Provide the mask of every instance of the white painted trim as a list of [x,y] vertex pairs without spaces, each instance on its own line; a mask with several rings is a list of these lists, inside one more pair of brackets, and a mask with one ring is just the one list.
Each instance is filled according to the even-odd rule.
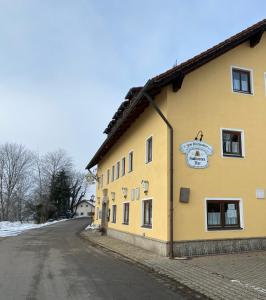
[[266,72],[264,72],[264,82],[265,94],[266,96]]
[[[154,154],[153,147],[154,142],[153,144],[153,142],[154,138],[153,140],[153,135],[151,135],[147,137],[145,141],[145,164],[149,164],[152,163],[153,159],[153,152]],[[149,163],[147,157],[148,152],[147,141],[151,138],[152,140],[152,159]]]
[[[128,173],[132,173],[130,172],[134,171],[134,150],[130,150],[128,153]],[[129,160],[130,153],[133,153],[133,159],[132,170],[130,170],[130,163],[129,165],[130,161],[130,158]]]
[[[142,198],[141,201],[141,220],[140,224],[141,224],[140,226],[145,229],[152,230],[153,228],[153,223],[154,219],[153,221],[154,211],[154,202],[153,197],[150,197],[146,198]],[[143,227],[144,225],[144,201],[148,201],[146,200],[151,200],[152,202],[152,224],[151,228],[147,227]]]
[[[215,232],[219,231],[220,232],[224,232],[224,230],[208,230],[207,221],[207,200],[215,200],[219,201],[223,200],[228,201],[239,201],[239,209],[240,221],[240,225],[241,229],[232,229],[232,231],[243,231],[245,229],[244,220],[243,203],[243,202],[242,198],[232,198],[224,197],[220,198],[212,197],[206,197],[205,199],[204,197],[205,206],[204,204],[205,212],[204,216],[205,218],[205,231],[208,232]],[[230,229],[226,231],[230,231],[231,233]]]
[[[245,95],[254,96],[254,80],[253,69],[244,67],[234,66],[236,65],[231,65],[230,69],[231,75],[230,74],[231,82],[231,89],[232,93],[242,94]],[[234,92],[233,85],[233,69],[236,69],[250,72],[250,77],[251,93],[243,93],[235,91]]]
[[[221,156],[223,158],[230,158],[245,159],[246,155],[245,150],[245,138],[244,131],[243,129],[229,128],[222,127],[221,129],[220,127],[220,138]],[[222,134],[223,130],[232,131],[240,132],[241,134],[241,141],[242,157],[226,156],[223,155],[223,139]]]

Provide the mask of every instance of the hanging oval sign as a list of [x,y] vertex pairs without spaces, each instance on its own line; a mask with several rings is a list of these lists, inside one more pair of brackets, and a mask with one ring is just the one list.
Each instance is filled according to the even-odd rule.
[[185,154],[186,154],[186,160],[189,167],[194,168],[207,168],[208,166],[208,156],[213,154],[213,148],[209,145],[206,143],[199,141],[191,141],[189,142],[183,143],[180,147],[180,151]]

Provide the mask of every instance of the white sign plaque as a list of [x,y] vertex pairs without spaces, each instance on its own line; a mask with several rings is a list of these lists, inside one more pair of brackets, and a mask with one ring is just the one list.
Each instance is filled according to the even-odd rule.
[[180,151],[185,154],[186,154],[186,160],[189,167],[194,168],[207,168],[208,166],[208,156],[213,154],[213,148],[209,145],[207,143],[195,140],[194,141],[190,141],[182,144],[180,147]]

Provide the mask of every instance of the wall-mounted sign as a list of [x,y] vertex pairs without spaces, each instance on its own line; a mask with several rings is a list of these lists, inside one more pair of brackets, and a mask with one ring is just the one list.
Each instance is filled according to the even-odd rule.
[[208,156],[213,154],[213,148],[209,145],[208,144],[201,141],[194,140],[182,144],[180,147],[180,151],[185,154],[186,154],[186,160],[189,167],[194,168],[207,168],[208,166]]

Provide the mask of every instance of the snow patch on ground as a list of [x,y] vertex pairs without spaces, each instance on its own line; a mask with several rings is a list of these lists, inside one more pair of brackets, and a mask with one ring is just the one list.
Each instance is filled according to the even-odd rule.
[[43,227],[51,225],[59,222],[66,221],[66,219],[64,219],[62,220],[44,223],[42,224],[27,223],[15,222],[10,222],[6,221],[0,222],[0,237],[3,237],[16,236],[20,234],[25,231],[29,230]]
[[97,224],[92,223],[92,224],[87,226],[85,229],[86,230],[94,230],[99,228],[99,225]]
[[260,287],[255,286],[251,284],[245,283],[243,283],[239,280],[231,280],[232,283],[235,283],[240,285],[245,288],[249,288],[261,293],[266,294],[266,290]]

